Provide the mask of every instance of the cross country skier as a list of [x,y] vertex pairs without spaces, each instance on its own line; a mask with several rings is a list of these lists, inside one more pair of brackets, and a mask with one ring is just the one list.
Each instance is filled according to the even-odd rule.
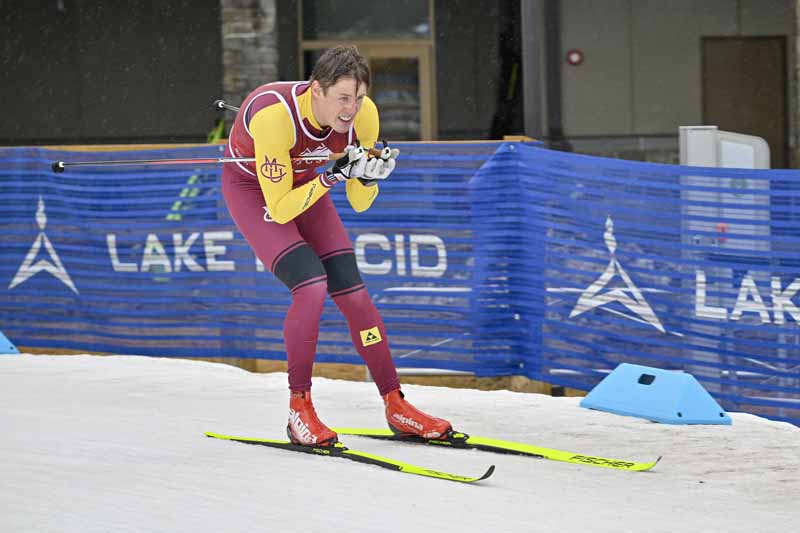
[[[385,148],[379,157],[370,157],[369,151],[378,139],[379,119],[376,105],[366,95],[370,80],[369,66],[354,46],[339,46],[322,53],[308,81],[271,83],[258,87],[246,97],[231,129],[226,157],[255,157],[255,162],[226,165],[222,175],[223,193],[232,218],[262,263],[291,290],[291,302],[282,329],[287,353],[290,396],[288,432],[290,440],[299,444],[330,445],[337,442],[337,434],[319,420],[312,403],[310,389],[321,314],[328,293],[346,318],[354,346],[366,363],[384,401],[387,422],[394,432],[442,439],[452,430],[449,422],[421,412],[404,399],[390,351],[384,324],[359,274],[352,245],[328,192],[343,181],[348,201],[357,213],[369,209],[379,192],[377,181],[390,177],[400,150]],[[347,155],[319,176],[313,170],[318,163],[291,159],[295,157],[326,155],[341,152]]]

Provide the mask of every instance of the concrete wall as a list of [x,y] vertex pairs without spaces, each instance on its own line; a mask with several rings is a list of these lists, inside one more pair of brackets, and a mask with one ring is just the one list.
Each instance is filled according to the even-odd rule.
[[278,39],[276,25],[276,0],[221,0],[222,12],[223,84],[224,99],[234,105],[239,106],[248,93],[260,85],[278,79]]
[[[614,153],[640,158],[676,160],[678,126],[700,124],[702,120],[701,38],[715,36],[767,36],[784,35],[792,39],[795,34],[795,10],[798,0],[694,0],[562,0],[562,60],[570,48],[584,51],[585,61],[579,66],[564,65],[562,71],[564,132],[576,150],[594,153]],[[794,70],[795,50],[789,45],[787,70],[790,74],[787,90],[791,110],[797,108]],[[795,127],[790,127],[790,146],[794,146]]]

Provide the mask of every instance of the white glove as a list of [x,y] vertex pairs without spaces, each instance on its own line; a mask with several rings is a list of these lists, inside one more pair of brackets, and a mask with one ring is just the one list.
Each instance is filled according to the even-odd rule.
[[385,145],[380,154],[380,158],[384,160],[395,159],[398,157],[400,152],[399,149],[389,147]]
[[367,163],[367,152],[363,147],[348,145],[344,150],[345,155],[336,161],[330,169],[326,171],[326,177],[329,182],[338,181],[343,181],[347,179],[363,177]]
[[385,145],[379,157],[375,157],[367,160],[366,165],[361,178],[368,181],[375,180],[382,180],[388,178],[395,168],[396,164],[396,159],[399,155],[399,150],[390,148]]

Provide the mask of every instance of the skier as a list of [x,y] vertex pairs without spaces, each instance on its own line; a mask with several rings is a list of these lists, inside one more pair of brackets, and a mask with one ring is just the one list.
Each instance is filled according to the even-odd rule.
[[[324,424],[316,414],[311,397],[311,379],[323,304],[328,293],[346,318],[354,346],[365,361],[383,399],[387,423],[395,433],[445,439],[452,429],[448,421],[420,412],[404,398],[390,351],[384,324],[360,276],[353,247],[328,192],[343,181],[349,203],[357,213],[369,208],[380,191],[377,182],[391,176],[400,150],[385,147],[376,158],[369,151],[378,139],[379,119],[375,104],[366,94],[371,79],[367,63],[354,46],[338,46],[324,52],[315,65],[309,81],[275,82],[258,87],[246,97],[232,127],[225,155],[229,157],[255,157],[255,162],[226,165],[222,175],[223,194],[231,216],[259,259],[291,291],[291,302],[284,321],[283,333],[287,353],[290,396],[288,434],[292,443],[322,446],[336,444],[338,435]],[[291,159],[306,156],[323,156],[341,152],[347,154],[322,174],[314,172],[319,163]]]

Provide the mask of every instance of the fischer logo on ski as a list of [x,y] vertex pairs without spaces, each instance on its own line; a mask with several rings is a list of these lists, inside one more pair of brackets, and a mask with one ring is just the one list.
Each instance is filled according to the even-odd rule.
[[616,468],[620,468],[627,469],[635,466],[635,462],[631,462],[607,459],[599,457],[580,455],[574,455],[569,458],[572,461],[604,466],[610,466]]
[[340,428],[336,427],[331,429],[341,435],[351,435],[386,440],[423,444],[445,446],[450,448],[473,449],[497,453],[521,455],[575,464],[589,465],[628,471],[646,471],[652,469],[660,461],[661,457],[652,462],[638,462],[592,456],[516,442],[473,436],[458,432],[453,432],[446,436],[429,438],[412,435],[396,434],[390,430],[365,428]]

